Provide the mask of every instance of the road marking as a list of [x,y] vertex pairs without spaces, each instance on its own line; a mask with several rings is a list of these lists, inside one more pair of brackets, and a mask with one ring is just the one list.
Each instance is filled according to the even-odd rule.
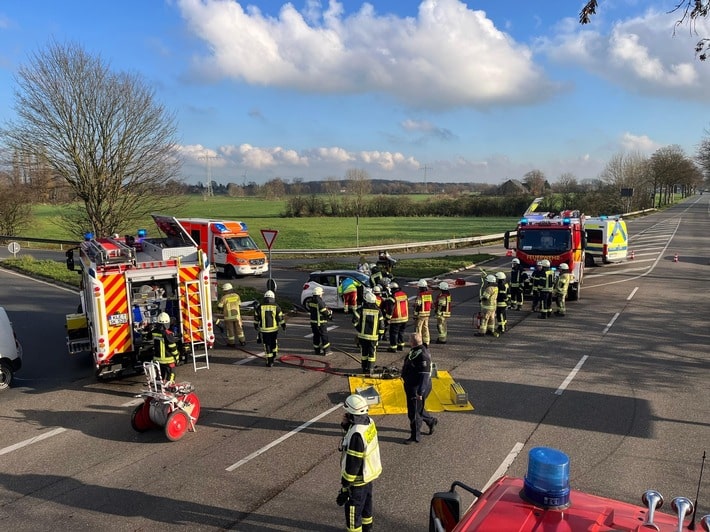
[[556,395],[561,395],[579,371],[585,362],[588,358],[588,355],[584,355],[577,364],[574,369],[570,372],[566,378],[560,386],[555,392]]
[[255,458],[294,435],[306,428],[312,424],[336,410],[342,407],[342,403],[340,403],[304,423],[295,429],[277,439],[232,465],[226,468],[226,471],[233,471],[239,467],[247,463],[254,458]]
[[616,320],[620,315],[620,313],[615,313],[615,314],[602,332],[602,335],[606,335],[607,333],[613,325]]
[[74,289],[71,289],[48,282],[27,276],[10,270],[4,269],[3,272],[30,280],[39,283],[44,284],[53,288],[76,294],[78,294],[79,290],[78,287]]
[[627,298],[627,301],[629,301],[632,299],[639,288],[640,287],[635,287],[632,291]]
[[242,365],[247,363],[261,355],[265,356],[265,352],[263,351],[257,355],[248,355],[247,358],[241,359],[232,363],[234,365]]
[[488,481],[481,491],[484,492],[497,480],[504,475],[512,463],[517,457],[525,445],[521,442],[517,442],[510,452],[494,473],[492,477]]
[[123,407],[127,407],[136,406],[144,402],[144,398],[140,397],[132,400],[128,402],[121,405],[119,406]]
[[[335,329],[339,328],[339,326],[337,325],[332,325],[328,327],[327,326],[327,331],[329,332]],[[313,333],[310,333],[306,335],[305,334],[304,338],[311,338],[313,337]]]
[[59,434],[68,430],[64,428],[57,428],[43,434],[23,441],[13,445],[0,450],[0,455],[4,455],[21,448],[38,442],[51,437]]

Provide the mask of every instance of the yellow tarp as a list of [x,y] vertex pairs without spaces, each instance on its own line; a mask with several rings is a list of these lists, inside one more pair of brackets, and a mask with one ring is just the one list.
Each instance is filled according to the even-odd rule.
[[[397,414],[407,414],[407,403],[401,378],[393,379],[384,379],[350,376],[349,381],[350,393],[357,393],[358,389],[363,390],[372,387],[380,396],[380,404],[371,404],[369,410],[370,415]],[[429,412],[456,411],[470,411],[474,408],[468,400],[465,404],[455,404],[452,398],[452,386],[456,383],[447,371],[437,370],[437,376],[432,378],[432,391],[427,399],[425,406]]]

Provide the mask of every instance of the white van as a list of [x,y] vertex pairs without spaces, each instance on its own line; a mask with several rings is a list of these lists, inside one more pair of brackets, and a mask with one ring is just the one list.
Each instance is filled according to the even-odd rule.
[[4,308],[0,306],[0,391],[9,388],[15,372],[21,368],[22,360],[22,347],[17,339],[8,316]]
[[594,259],[599,259],[605,264],[627,260],[628,253],[628,233],[625,221],[619,216],[602,216],[598,217],[587,217],[584,221],[584,227],[586,234],[585,258],[587,266],[594,266]]

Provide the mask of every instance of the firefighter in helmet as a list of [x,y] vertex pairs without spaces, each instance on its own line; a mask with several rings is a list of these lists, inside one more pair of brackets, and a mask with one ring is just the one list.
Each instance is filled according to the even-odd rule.
[[240,311],[241,300],[239,295],[235,292],[231,283],[225,283],[222,287],[223,295],[218,304],[218,308],[223,309],[225,326],[228,346],[235,347],[235,339],[238,339],[240,345],[244,346],[246,343]]
[[539,291],[539,299],[540,303],[539,308],[540,313],[538,317],[541,319],[549,318],[552,313],[552,295],[554,287],[554,274],[550,267],[551,265],[550,260],[544,259],[539,262],[542,267],[542,274],[536,277],[535,283]]
[[415,327],[415,331],[421,335],[424,346],[428,346],[430,342],[429,321],[433,304],[433,295],[425,279],[420,279],[417,284],[418,289],[418,293],[414,303],[414,315],[416,319]]
[[496,276],[492,274],[487,274],[485,278],[485,286],[481,293],[480,304],[482,317],[479,328],[479,331],[475,333],[475,336],[484,336],[487,332],[498,338],[499,334],[495,329],[495,314],[497,306],[498,289]]
[[500,271],[495,274],[497,282],[498,291],[496,309],[496,313],[497,331],[501,334],[505,333],[507,329],[507,311],[509,299],[509,285],[507,281],[505,273]]
[[553,294],[557,309],[555,314],[561,316],[565,316],[566,312],[566,308],[565,301],[567,296],[569,285],[573,278],[573,274],[569,270],[568,264],[562,263],[559,267],[560,274],[555,282]]
[[521,310],[524,302],[524,292],[523,288],[524,278],[524,272],[519,259],[517,258],[512,259],[510,278],[510,308],[513,310]]
[[309,313],[311,329],[313,334],[313,346],[315,355],[319,355],[326,356],[331,354],[330,349],[331,345],[328,336],[328,329],[327,325],[328,321],[332,320],[333,314],[332,310],[328,308],[322,298],[323,292],[323,288],[317,285],[313,291],[313,296],[309,298],[306,306]]
[[341,425],[345,433],[339,448],[342,452],[341,463],[341,488],[336,499],[337,504],[344,507],[346,530],[369,532],[373,529],[373,495],[372,482],[380,476],[382,472],[377,432],[374,421],[368,416],[368,404],[365,398],[357,394],[352,394],[345,399],[344,406],[345,412]]
[[153,361],[160,365],[161,377],[164,382],[175,381],[175,369],[180,357],[178,345],[174,335],[170,327],[170,316],[165,312],[161,312],[157,318],[157,322],[152,330],[153,346]]
[[376,354],[377,344],[381,335],[384,333],[384,318],[375,296],[369,289],[364,292],[364,300],[363,304],[355,309],[352,322],[357,332],[357,338],[361,353],[361,361],[362,369],[364,374],[371,374],[373,366],[376,360]]
[[283,312],[275,299],[275,293],[271,290],[267,290],[264,294],[263,301],[257,304],[254,310],[254,327],[261,336],[265,352],[266,364],[268,367],[272,367],[276,356],[278,352],[278,331],[279,327],[286,331],[286,324]]
[[448,283],[444,281],[439,284],[439,288],[440,292],[437,296],[435,303],[435,307],[437,322],[437,331],[438,335],[436,343],[441,344],[445,344],[447,341],[447,322],[451,315],[451,309],[452,299]]
[[409,318],[408,301],[407,295],[396,282],[392,282],[388,285],[392,293],[385,301],[385,318],[389,326],[389,334],[390,344],[387,351],[391,352],[402,351],[405,345],[404,332]]

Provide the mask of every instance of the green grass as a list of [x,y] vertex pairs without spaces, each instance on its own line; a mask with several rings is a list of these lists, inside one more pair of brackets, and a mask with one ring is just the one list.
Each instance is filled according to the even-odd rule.
[[69,285],[79,287],[80,276],[77,272],[69,271],[64,263],[51,260],[37,260],[30,255],[25,255],[15,258],[9,258],[1,262],[3,267],[24,273],[34,277],[61,282]]

